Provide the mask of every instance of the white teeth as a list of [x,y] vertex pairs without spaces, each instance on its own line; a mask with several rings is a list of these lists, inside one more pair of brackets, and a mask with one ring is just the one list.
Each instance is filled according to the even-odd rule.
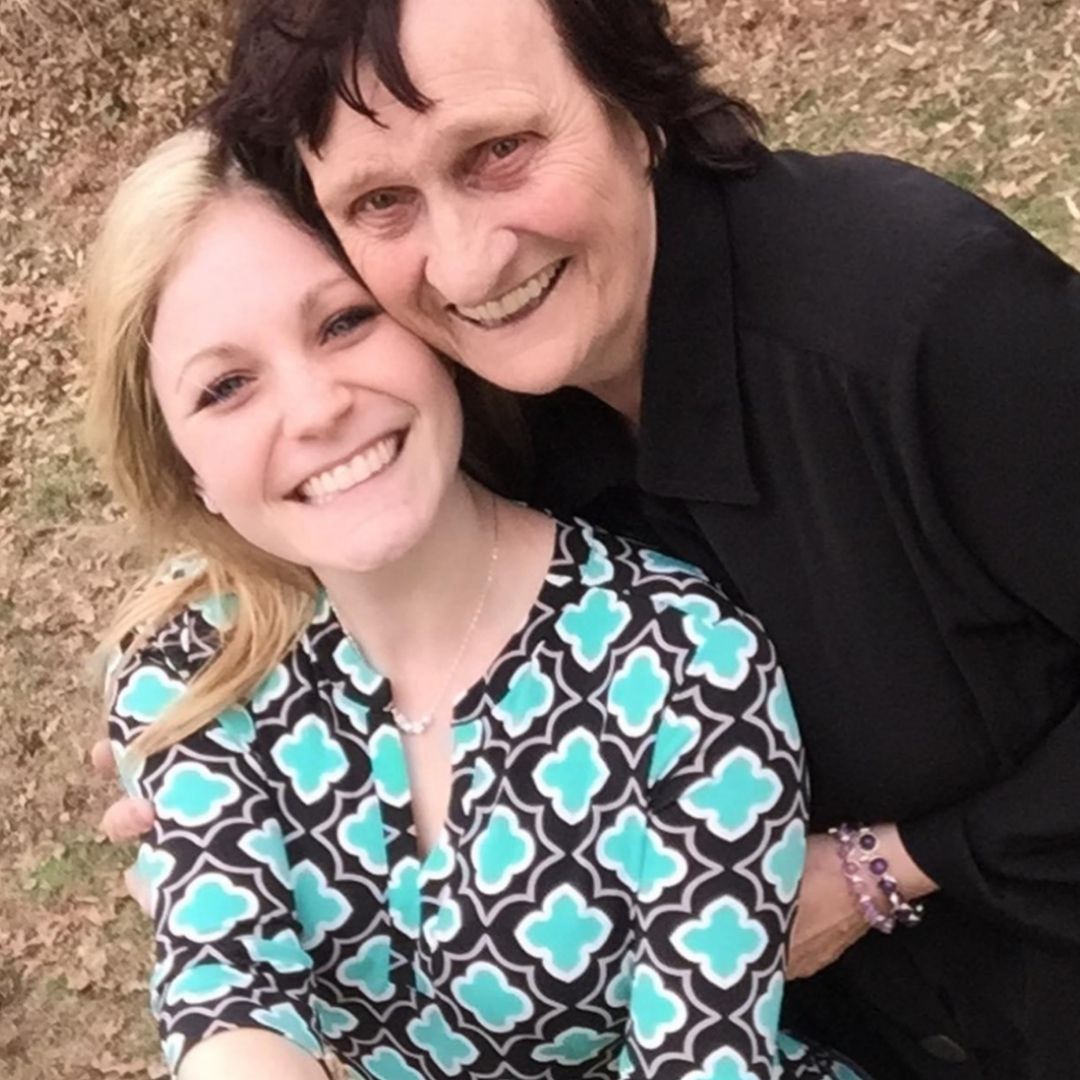
[[542,295],[551,284],[559,270],[560,264],[555,264],[542,271],[519,287],[499,298],[471,308],[457,307],[458,313],[465,318],[485,324],[497,324],[515,315]]
[[348,462],[313,477],[300,486],[299,492],[306,500],[314,502],[325,501],[333,496],[367,481],[383,470],[394,461],[399,450],[398,436],[391,435],[358,454]]

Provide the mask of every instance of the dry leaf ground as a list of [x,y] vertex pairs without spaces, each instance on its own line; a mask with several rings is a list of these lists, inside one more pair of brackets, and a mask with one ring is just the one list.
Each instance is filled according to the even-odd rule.
[[[10,1080],[161,1076],[152,1029],[146,1015],[147,929],[119,887],[119,871],[127,856],[98,841],[94,825],[109,793],[88,773],[84,752],[102,728],[84,668],[95,635],[134,564],[120,520],[79,444],[78,315],[79,275],[96,216],[121,172],[158,138],[175,129],[207,90],[218,55],[220,4],[209,0],[0,0],[0,710],[0,1075]],[[908,157],[991,199],[1070,260],[1080,263],[1080,0],[672,0],[676,19],[708,42],[720,78],[761,106],[771,122],[773,141],[821,151],[855,147]]]

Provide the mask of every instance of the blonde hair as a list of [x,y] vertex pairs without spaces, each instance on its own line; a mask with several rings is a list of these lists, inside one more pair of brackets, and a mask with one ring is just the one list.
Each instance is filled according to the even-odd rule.
[[185,694],[135,740],[130,751],[144,758],[178,742],[245,697],[294,644],[313,616],[318,584],[310,570],[278,560],[247,542],[224,521],[208,512],[197,495],[192,470],[173,445],[148,375],[149,341],[160,293],[192,232],[210,205],[237,192],[259,190],[214,151],[208,134],[195,129],[170,138],[124,181],[105,215],[90,266],[86,300],[86,344],[89,373],[87,437],[104,472],[142,537],[165,556],[196,555],[193,571],[177,579],[158,573],[127,595],[102,639],[102,655],[123,645],[126,661],[187,605],[213,597],[234,597],[232,619],[220,632],[219,650],[192,680]]

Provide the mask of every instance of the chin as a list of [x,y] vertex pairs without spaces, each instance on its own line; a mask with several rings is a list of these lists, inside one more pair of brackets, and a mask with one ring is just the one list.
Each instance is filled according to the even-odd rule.
[[406,519],[392,522],[381,520],[374,524],[357,523],[353,532],[355,539],[351,545],[340,545],[336,553],[327,552],[324,537],[322,555],[313,566],[317,574],[321,570],[361,574],[377,571],[402,559],[431,531],[432,520],[420,520],[410,514]]
[[475,372],[487,380],[509,391],[530,395],[545,395],[568,386],[579,385],[578,377],[580,364],[568,359],[568,352],[554,350],[549,342],[544,348],[528,351],[512,351],[510,355],[491,355],[466,364]]

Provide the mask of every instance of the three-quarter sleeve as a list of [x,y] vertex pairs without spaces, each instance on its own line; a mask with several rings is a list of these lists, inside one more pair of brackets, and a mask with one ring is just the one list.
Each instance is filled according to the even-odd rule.
[[778,1076],[821,1076],[804,1048],[805,1068],[786,1057],[778,1042],[778,1023],[784,984],[785,945],[805,856],[807,796],[802,744],[784,679],[768,638],[715,592],[703,587],[667,599],[681,613],[676,631],[668,630],[668,643],[683,653],[650,754],[647,809],[640,830],[640,865],[634,915],[635,944],[627,980],[629,1035],[621,1063],[623,1077],[677,1080],[716,1076],[771,1080]]
[[151,889],[157,961],[151,979],[151,1005],[158,1022],[166,1062],[175,1072],[184,1054],[199,1041],[224,1030],[256,1027],[276,1032],[314,1055],[322,1051],[311,989],[312,963],[295,916],[285,838],[258,761],[250,751],[256,732],[250,715],[241,706],[229,710],[215,722],[147,761],[133,765],[126,751],[143,727],[154,722],[184,691],[185,681],[161,651],[151,648],[139,653],[117,674],[109,699],[110,734],[127,791],[151,801],[157,819],[139,854],[137,867]]
[[910,366],[898,369],[888,389],[887,412],[900,457],[898,462],[925,545],[976,605],[963,621],[966,639],[993,658],[994,680],[972,684],[996,756],[998,780],[962,801],[901,824],[901,835],[915,861],[949,894],[996,922],[1055,944],[1080,945],[1080,595],[1080,275],[1016,227],[1000,220],[972,232],[950,262],[925,321],[919,352]]

